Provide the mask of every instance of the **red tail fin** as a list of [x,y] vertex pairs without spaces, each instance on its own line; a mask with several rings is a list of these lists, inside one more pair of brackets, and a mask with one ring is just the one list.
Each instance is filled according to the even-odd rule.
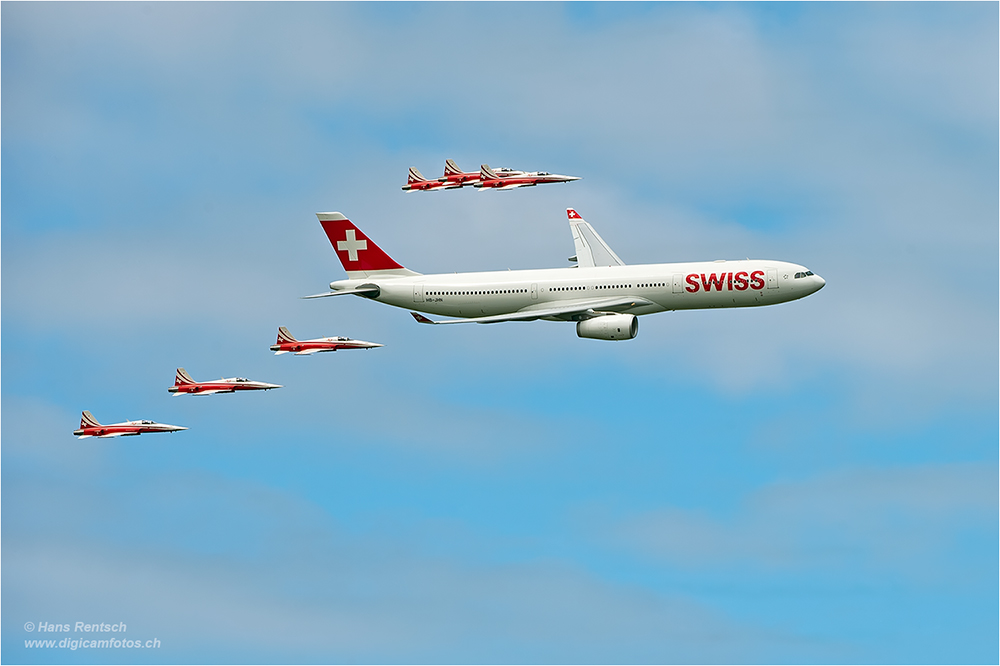
[[457,165],[452,159],[447,159],[445,166],[444,175],[445,177],[452,176],[458,176],[464,173]]
[[277,344],[292,343],[297,342],[297,339],[292,336],[286,327],[282,326],[278,328]]
[[85,428],[92,427],[98,427],[101,425],[97,421],[92,415],[89,411],[83,410],[82,415],[80,426],[81,430]]
[[[317,213],[318,218],[345,270],[349,273],[362,272],[367,273],[383,271],[407,271],[404,267],[393,260],[340,212],[331,213]],[[405,274],[412,275],[408,270]]]
[[425,182],[428,180],[414,167],[410,167],[408,177],[407,183],[411,185],[417,183]]
[[175,379],[175,386],[183,384],[192,384],[196,382],[193,379],[187,372],[184,368],[177,368]]

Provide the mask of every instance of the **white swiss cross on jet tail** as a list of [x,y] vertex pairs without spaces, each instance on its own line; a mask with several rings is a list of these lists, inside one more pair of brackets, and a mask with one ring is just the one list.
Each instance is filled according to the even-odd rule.
[[347,251],[349,255],[349,259],[352,263],[358,261],[358,250],[362,251],[367,249],[367,240],[356,240],[356,233],[354,229],[346,229],[345,240],[338,241],[337,248],[340,251]]

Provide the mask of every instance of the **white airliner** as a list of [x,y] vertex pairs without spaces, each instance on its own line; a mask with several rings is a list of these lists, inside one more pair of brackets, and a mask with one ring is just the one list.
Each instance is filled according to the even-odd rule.
[[330,283],[330,292],[303,297],[312,298],[353,294],[405,309],[452,318],[437,321],[411,311],[420,323],[441,324],[544,320],[576,322],[578,337],[608,340],[633,339],[638,333],[638,315],[675,310],[763,306],[799,299],[820,290],[826,281],[803,266],[780,261],[748,260],[626,265],[588,223],[572,209],[566,209],[576,249],[577,266],[567,268],[421,275],[395,262],[340,212],[316,213],[349,278]]

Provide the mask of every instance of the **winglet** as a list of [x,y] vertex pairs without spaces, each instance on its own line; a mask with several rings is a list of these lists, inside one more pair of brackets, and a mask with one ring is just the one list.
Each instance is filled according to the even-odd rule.
[[581,267],[610,266],[625,266],[623,262],[593,228],[590,224],[585,221],[575,209],[567,208],[567,214],[574,242],[578,264]]
[[416,312],[410,312],[410,313],[418,323],[429,324],[435,324],[438,323]]

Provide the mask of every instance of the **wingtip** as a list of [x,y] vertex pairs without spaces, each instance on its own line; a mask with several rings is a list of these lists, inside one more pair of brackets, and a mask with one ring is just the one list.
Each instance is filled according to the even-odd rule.
[[418,323],[431,324],[435,323],[434,321],[416,312],[410,312],[410,313]]

